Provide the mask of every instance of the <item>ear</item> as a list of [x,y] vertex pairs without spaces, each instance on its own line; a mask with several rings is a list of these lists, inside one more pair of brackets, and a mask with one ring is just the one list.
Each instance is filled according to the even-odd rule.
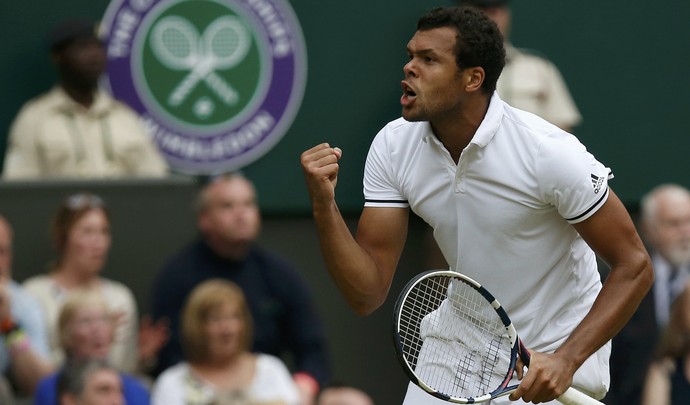
[[475,92],[480,90],[482,85],[485,78],[485,73],[482,67],[474,67],[466,69],[463,73],[463,79],[465,86],[465,91],[470,92]]

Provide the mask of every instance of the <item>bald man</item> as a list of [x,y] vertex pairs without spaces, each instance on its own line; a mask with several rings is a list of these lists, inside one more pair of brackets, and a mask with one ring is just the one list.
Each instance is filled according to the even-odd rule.
[[671,305],[683,291],[687,282],[690,278],[690,191],[684,187],[676,184],[662,184],[649,191],[641,200],[640,225],[641,234],[649,250],[655,272],[655,280],[651,290],[629,322],[613,340],[613,346],[610,363],[611,371],[611,386],[605,402],[611,405],[640,405],[640,397],[645,374],[662,330],[668,322]]

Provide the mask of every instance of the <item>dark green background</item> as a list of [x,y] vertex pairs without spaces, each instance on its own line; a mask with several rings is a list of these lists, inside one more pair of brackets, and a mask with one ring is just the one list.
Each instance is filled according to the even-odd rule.
[[[594,154],[614,171],[616,178],[612,185],[627,205],[635,205],[642,194],[657,183],[671,181],[690,186],[687,161],[690,148],[690,106],[688,102],[690,62],[690,2],[665,0],[653,2],[640,0],[578,1],[525,0],[513,2],[513,42],[518,46],[536,49],[550,58],[559,66],[584,117],[584,123],[574,131]],[[344,211],[356,212],[362,207],[361,180],[364,159],[372,137],[388,121],[398,117],[401,69],[406,58],[404,48],[419,14],[433,5],[446,5],[451,1],[376,0],[368,1],[298,0],[292,2],[305,34],[309,61],[308,83],[302,107],[291,129],[277,146],[260,160],[245,168],[246,174],[256,181],[264,210],[273,213],[307,213],[309,207],[299,162],[301,151],[325,140],[344,149],[337,196]],[[55,79],[44,41],[47,30],[56,21],[69,16],[101,17],[109,1],[104,0],[1,0],[0,5],[0,36],[3,50],[0,54],[0,152],[4,151],[6,133],[12,119],[23,102],[49,88]]]
[[[337,195],[349,226],[354,229],[362,201],[361,180],[365,154],[374,135],[386,122],[397,117],[406,42],[413,33],[416,17],[434,3],[420,0],[371,0],[367,1],[299,0],[292,2],[304,30],[309,58],[309,75],[303,105],[289,133],[269,154],[244,170],[256,183],[265,217],[261,243],[292,261],[304,272],[323,317],[331,347],[335,377],[366,389],[380,405],[401,403],[408,380],[397,363],[391,346],[389,324],[395,297],[412,275],[429,267],[430,238],[425,224],[413,217],[405,251],[385,305],[368,317],[358,317],[346,304],[323,266],[298,158],[303,150],[325,140],[344,149]],[[690,187],[687,165],[690,140],[689,72],[690,2],[663,0],[654,2],[635,0],[583,1],[513,0],[515,45],[532,48],[550,57],[560,68],[585,119],[575,133],[617,175],[612,185],[629,206],[635,206],[640,196],[658,182],[675,181]],[[131,286],[143,313],[147,311],[152,277],[168,256],[193,236],[194,226],[190,207],[195,186],[188,178],[155,182],[0,183],[0,210],[15,226],[15,277],[19,280],[43,272],[53,255],[48,237],[49,219],[61,198],[69,192],[88,189],[103,195],[112,209],[114,245],[104,275]],[[51,24],[66,17],[81,16],[100,17],[107,6],[107,0],[0,0],[0,152],[4,151],[5,132],[22,103],[49,88],[55,79],[44,40]]]

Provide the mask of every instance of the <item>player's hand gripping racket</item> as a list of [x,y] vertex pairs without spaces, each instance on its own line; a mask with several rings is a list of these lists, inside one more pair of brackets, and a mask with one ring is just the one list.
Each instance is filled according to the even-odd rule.
[[[506,312],[492,295],[478,283],[466,276],[456,272],[445,270],[432,270],[420,274],[410,281],[398,297],[395,307],[393,336],[398,357],[405,371],[414,383],[433,396],[453,403],[466,404],[485,402],[497,397],[509,394],[517,389],[517,385],[509,385],[517,364],[518,354],[525,364],[529,366],[529,354],[522,344]],[[602,403],[570,387],[557,401],[567,405],[602,405]]]

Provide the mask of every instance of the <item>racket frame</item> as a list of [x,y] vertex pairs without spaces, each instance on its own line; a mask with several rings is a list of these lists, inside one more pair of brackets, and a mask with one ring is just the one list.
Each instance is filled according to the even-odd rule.
[[[484,402],[510,393],[516,389],[518,385],[509,385],[513,375],[521,349],[521,343],[518,337],[517,332],[507,313],[495,297],[479,283],[466,275],[450,270],[428,270],[417,275],[409,281],[397,298],[394,309],[393,330],[393,339],[397,357],[410,380],[425,391],[437,398],[453,403],[464,404],[470,404]],[[486,394],[475,397],[455,397],[428,385],[417,375],[404,352],[400,330],[400,325],[403,307],[413,289],[427,279],[438,276],[455,278],[473,288],[484,298],[489,302],[500,318],[509,337],[511,348],[509,367],[501,384],[495,389]]]

